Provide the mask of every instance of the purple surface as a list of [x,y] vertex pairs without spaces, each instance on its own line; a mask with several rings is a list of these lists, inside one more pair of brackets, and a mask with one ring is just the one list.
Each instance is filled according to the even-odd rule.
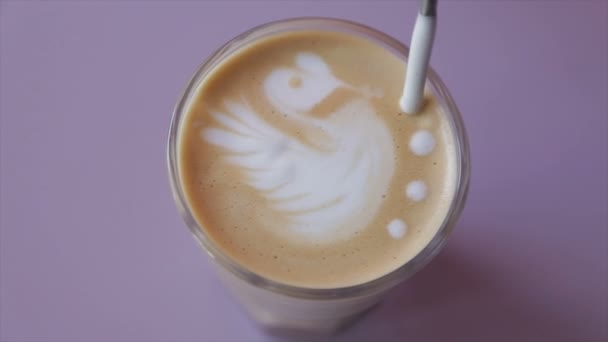
[[[257,330],[223,289],[175,210],[170,194],[165,163],[165,139],[174,102],[198,64],[219,45],[249,27],[272,19],[308,15],[337,16],[369,24],[405,41],[411,32],[415,2],[286,2],[52,1],[2,1],[0,8],[0,341],[276,341]],[[607,227],[608,5],[607,1],[443,1],[433,64],[451,89],[465,117],[472,145],[473,177],[468,206],[447,248],[423,271],[396,289],[385,303],[339,337],[340,341],[391,339],[415,341],[607,340],[608,336],[608,242]]]

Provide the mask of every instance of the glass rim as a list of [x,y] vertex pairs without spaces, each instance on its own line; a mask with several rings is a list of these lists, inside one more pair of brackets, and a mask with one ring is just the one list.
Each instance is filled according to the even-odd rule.
[[331,299],[362,296],[383,291],[396,285],[411,276],[433,259],[441,250],[459,217],[464,207],[469,188],[470,168],[469,144],[462,117],[448,89],[430,65],[427,74],[427,83],[439,102],[452,131],[456,148],[456,180],[455,189],[451,204],[441,225],[429,243],[414,257],[396,269],[377,278],[363,283],[344,287],[330,288],[321,288],[301,287],[283,283],[267,278],[248,269],[221,251],[207,234],[190,211],[183,189],[179,169],[179,133],[183,116],[187,115],[189,102],[203,79],[222,60],[241,48],[247,47],[248,43],[241,42],[246,39],[253,41],[270,35],[293,31],[315,30],[351,33],[364,37],[393,51],[400,58],[407,62],[409,51],[407,46],[387,34],[358,22],[328,17],[296,17],[269,22],[256,26],[231,39],[201,63],[183,91],[173,111],[167,145],[167,158],[170,184],[175,203],[184,221],[204,251],[224,268],[237,277],[254,286],[291,297],[310,299]]

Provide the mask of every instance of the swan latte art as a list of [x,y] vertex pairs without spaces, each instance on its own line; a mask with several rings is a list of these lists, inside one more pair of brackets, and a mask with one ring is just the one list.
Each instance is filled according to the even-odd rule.
[[426,94],[423,112],[409,116],[398,109],[406,63],[389,50],[363,38],[337,32],[305,31],[276,34],[247,45],[218,64],[204,77],[187,105],[186,116],[180,127],[178,164],[189,208],[212,241],[237,263],[266,278],[301,287],[332,288],[356,285],[381,277],[409,261],[429,243],[443,223],[453,199],[456,185],[456,155],[453,134],[440,106],[430,92]]

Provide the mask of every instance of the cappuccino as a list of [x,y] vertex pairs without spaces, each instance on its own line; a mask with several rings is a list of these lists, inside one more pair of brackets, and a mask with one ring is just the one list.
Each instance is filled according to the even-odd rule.
[[237,264],[263,277],[285,284],[308,288],[337,288],[357,285],[382,277],[411,260],[431,241],[443,224],[454,198],[457,182],[457,149],[453,131],[438,101],[428,91],[421,112],[414,116],[401,112],[399,105],[406,65],[397,54],[362,37],[338,32],[308,30],[275,34],[246,45],[220,62],[203,78],[186,106],[178,137],[178,168],[189,211],[212,242]]

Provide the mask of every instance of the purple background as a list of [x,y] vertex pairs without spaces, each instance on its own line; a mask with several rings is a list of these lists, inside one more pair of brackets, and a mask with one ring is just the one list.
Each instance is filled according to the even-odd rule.
[[[274,19],[307,15],[335,16],[363,22],[405,41],[409,40],[416,2],[315,1],[217,2],[205,1],[2,1],[0,21],[0,164],[0,341],[272,341],[250,322],[216,279],[208,262],[178,216],[170,195],[165,162],[165,141],[174,102],[199,63],[223,42],[252,26]],[[465,117],[472,145],[473,175],[468,206],[446,249],[428,267],[394,291],[385,303],[337,339],[341,341],[391,339],[414,341],[602,340],[608,337],[608,239],[607,230],[608,2],[600,1],[443,1],[433,64],[451,89]]]

